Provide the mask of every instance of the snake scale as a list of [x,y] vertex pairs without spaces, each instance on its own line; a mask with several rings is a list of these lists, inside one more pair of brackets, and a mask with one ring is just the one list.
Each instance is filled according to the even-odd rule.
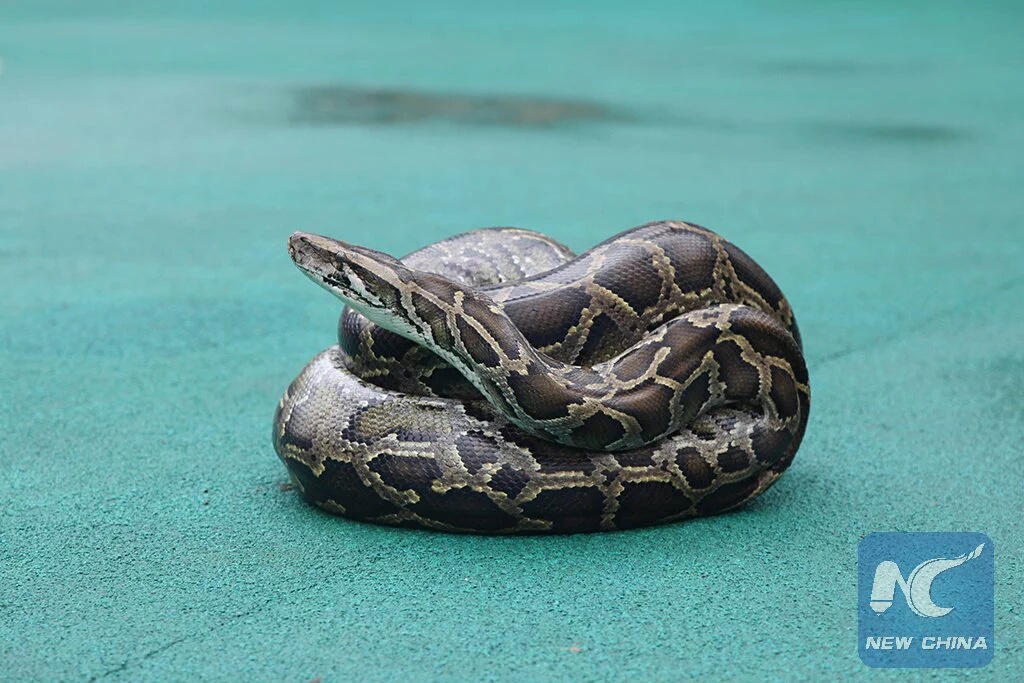
[[773,280],[744,252],[712,231],[682,221],[660,221],[630,229],[577,256],[548,236],[514,227],[472,231],[426,247],[401,259],[318,235],[294,233],[289,240],[289,254],[304,274],[347,303],[339,322],[339,343],[316,356],[290,385],[278,405],[272,430],[275,449],[305,499],[328,511],[371,522],[458,532],[496,533],[581,532],[629,528],[721,512],[746,503],[772,485],[792,461],[804,433],[809,411],[809,383],[799,333],[791,308]]

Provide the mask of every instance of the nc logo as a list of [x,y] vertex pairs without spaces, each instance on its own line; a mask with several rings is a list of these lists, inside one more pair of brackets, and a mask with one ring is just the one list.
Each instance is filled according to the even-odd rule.
[[[867,666],[884,668],[901,667],[982,667],[992,660],[994,648],[994,559],[996,545],[982,532],[873,532],[864,536],[857,546],[857,585],[858,655]],[[897,586],[906,602],[906,607],[900,603]]]
[[878,615],[892,607],[896,586],[899,586],[910,609],[918,616],[934,618],[941,617],[951,612],[954,608],[940,606],[934,603],[931,597],[932,583],[941,573],[960,566],[981,555],[985,544],[983,542],[970,552],[951,559],[943,558],[929,559],[917,565],[905,580],[897,564],[890,560],[880,561],[875,570],[874,579],[870,596],[870,607]]

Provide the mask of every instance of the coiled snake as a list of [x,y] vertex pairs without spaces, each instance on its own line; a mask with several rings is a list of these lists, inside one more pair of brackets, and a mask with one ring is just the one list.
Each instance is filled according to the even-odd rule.
[[325,510],[372,522],[466,532],[572,532],[621,529],[716,513],[741,505],[767,489],[789,465],[803,436],[809,410],[809,386],[796,321],[777,285],[749,256],[710,230],[685,222],[663,221],[630,229],[578,256],[545,235],[515,228],[477,230],[437,243],[401,259],[317,235],[294,233],[289,240],[290,257],[309,277],[348,304],[339,323],[339,345],[324,350],[306,366],[281,398],[274,418],[273,445],[305,499]]

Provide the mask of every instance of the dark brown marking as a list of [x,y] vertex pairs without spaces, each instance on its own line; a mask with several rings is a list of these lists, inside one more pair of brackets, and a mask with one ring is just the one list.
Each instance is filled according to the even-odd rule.
[[733,311],[729,317],[733,331],[746,338],[751,344],[754,350],[759,353],[788,361],[793,367],[799,381],[806,382],[806,369],[803,363],[803,356],[794,338],[777,320],[762,312],[748,306],[740,306]]
[[[298,432],[290,419],[284,426],[283,430],[280,432],[275,428],[273,436],[275,448],[279,453],[283,453],[286,446],[291,446],[304,451],[313,448],[312,435]],[[280,406],[275,411],[273,424],[277,425],[281,423],[282,412]]]
[[656,451],[654,447],[649,446],[631,450],[614,452],[610,454],[622,467],[655,467],[656,465],[654,458]]
[[513,374],[508,377],[508,383],[524,411],[534,419],[544,420],[568,416],[567,406],[576,401],[577,396],[546,374],[531,373],[526,375]]
[[505,438],[528,450],[539,465],[541,474],[565,472],[579,472],[585,475],[591,475],[596,467],[594,461],[579,450],[567,447],[548,441],[527,433],[512,424],[501,429],[501,434]]
[[471,431],[466,434],[458,436],[455,442],[456,449],[463,463],[471,474],[476,474],[483,465],[495,462],[500,455],[500,447],[494,438],[477,431]]
[[702,514],[712,514],[720,512],[735,506],[740,503],[745,501],[756,489],[758,485],[758,478],[756,475],[733,483],[724,484],[701,500],[698,504],[698,511]]
[[554,531],[565,533],[593,531],[600,529],[600,521],[603,508],[604,497],[600,491],[593,487],[575,487],[553,490],[543,490],[533,500],[523,503],[521,507],[525,515],[553,521]]
[[[438,306],[417,292],[412,292],[411,299],[418,316],[429,325],[433,338],[440,347],[447,348],[454,346],[454,339],[448,326],[445,312]],[[389,336],[399,336],[393,334]]]
[[369,468],[380,475],[385,483],[400,490],[411,489],[421,492],[431,481],[441,476],[443,473],[435,458],[414,456],[400,456],[387,453],[383,453],[375,457],[369,464]]
[[339,344],[343,351],[348,355],[354,355],[360,352],[360,335],[368,323],[366,319],[352,309],[346,306],[339,317],[338,330],[338,336]]
[[371,517],[394,513],[399,510],[396,506],[379,497],[373,489],[363,485],[360,478],[353,465],[341,461],[329,460],[324,463],[325,470],[317,477],[306,467],[298,463],[290,463],[290,471],[300,482],[300,490],[304,498],[311,503],[322,503],[332,499],[349,509],[357,511],[360,516]]
[[600,450],[622,438],[626,432],[625,428],[619,420],[599,412],[585,419],[580,426],[571,431],[573,442],[578,448]]
[[653,263],[653,258],[649,250],[635,245],[625,245],[620,249],[615,251],[614,262],[606,264],[594,277],[594,282],[623,299],[638,316],[659,300],[662,291],[663,279]]
[[477,529],[485,531],[497,531],[515,526],[516,519],[497,506],[485,493],[474,491],[468,488],[460,488],[441,493],[431,490],[423,491],[418,502],[407,507],[413,511],[425,517],[459,527]]
[[416,272],[413,280],[419,287],[433,295],[444,304],[451,306],[455,304],[455,293],[462,290],[461,286],[456,285],[450,280],[441,276],[430,273],[422,272]]
[[711,287],[713,283],[717,255],[712,238],[703,234],[686,230],[673,232],[668,236],[659,241],[674,270],[674,281],[683,293],[698,292]]
[[675,459],[688,485],[695,489],[705,489],[713,483],[715,476],[714,470],[701,455],[697,449],[690,447],[684,447],[677,450]]
[[416,346],[414,342],[398,335],[392,333],[384,328],[377,326],[373,326],[369,335],[373,353],[377,356],[383,357],[400,358],[406,354],[409,350]]
[[483,323],[495,341],[508,358],[514,360],[519,358],[518,330],[514,327],[508,319],[491,311],[489,303],[474,297],[466,296],[463,302],[463,310],[470,316]]
[[694,504],[685,493],[666,482],[625,482],[618,498],[619,507],[615,517],[616,526],[620,528],[629,528],[649,524],[652,519],[660,519],[689,509]]
[[708,403],[711,397],[710,388],[710,381],[708,373],[702,373],[696,377],[682,390],[680,402],[683,416],[682,423],[687,424],[698,414],[703,406]]
[[468,416],[483,422],[489,422],[495,419],[496,412],[493,406],[485,400],[481,399],[469,401],[463,404],[463,408]]
[[586,340],[581,349],[577,362],[581,364],[596,362],[595,359],[606,357],[604,350],[607,345],[606,334],[616,329],[614,321],[603,312],[594,317],[591,323]]
[[670,352],[659,365],[658,372],[661,376],[683,381],[695,371],[702,363],[704,354],[710,350],[720,332],[714,327],[696,327],[687,320],[677,319],[667,324],[666,333],[660,345],[670,347]]
[[796,387],[788,373],[772,365],[771,370],[772,385],[770,395],[779,413],[780,417],[787,418],[794,416],[799,409],[799,401]]
[[432,432],[417,428],[413,425],[409,424],[403,424],[395,427],[391,430],[397,440],[412,443],[430,443],[436,440],[436,435]]
[[650,370],[657,352],[661,345],[652,343],[640,346],[632,350],[620,359],[613,367],[613,374],[622,381],[631,381],[637,379]]
[[346,261],[347,266],[366,286],[369,292],[377,296],[384,304],[388,308],[397,308],[400,297],[399,291],[392,285],[378,276],[373,272],[351,261]]
[[531,477],[530,473],[514,468],[507,464],[503,464],[493,475],[489,483],[493,489],[503,492],[511,498],[515,498],[529,482]]
[[668,431],[671,418],[670,403],[674,392],[668,388],[649,380],[628,391],[620,393],[605,403],[610,407],[635,418],[641,426],[641,434],[645,442],[649,442]]
[[510,302],[503,307],[509,318],[523,331],[532,346],[540,348],[563,341],[572,322],[580,319],[584,310],[590,303],[590,296],[580,289],[569,288],[550,295],[537,295]]
[[495,367],[500,364],[500,358],[489,343],[469,324],[465,318],[460,316],[455,319],[462,343],[473,360],[482,365],[489,367]]
[[439,319],[444,320],[446,316],[445,312],[438,306],[419,293],[413,291],[411,298],[413,305],[419,317],[426,322],[430,324]]
[[716,345],[713,352],[715,359],[719,366],[719,379],[725,382],[725,395],[728,400],[737,401],[749,400],[757,396],[759,387],[759,375],[757,369],[745,361],[741,355],[742,351],[737,342],[730,340],[723,340]]
[[448,397],[477,402],[482,397],[475,387],[457,370],[453,367],[445,365],[432,370],[423,380],[435,395]]
[[730,445],[725,451],[718,454],[717,459],[718,464],[722,471],[727,473],[742,470],[750,464],[750,457],[743,449],[736,445]]
[[777,285],[768,275],[753,259],[737,246],[729,242],[722,242],[737,275],[742,282],[752,288],[762,296],[773,309],[778,307],[782,300],[783,296]]
[[787,430],[770,430],[766,428],[755,429],[751,439],[753,449],[759,463],[769,466],[774,466],[786,453],[787,448],[792,442],[792,434]]

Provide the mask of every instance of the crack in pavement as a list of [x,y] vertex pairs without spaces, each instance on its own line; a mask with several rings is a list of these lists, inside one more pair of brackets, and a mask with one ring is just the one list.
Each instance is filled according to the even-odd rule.
[[[137,658],[128,658],[116,666],[100,674],[92,676],[87,680],[91,683],[128,670],[130,666],[139,664],[169,650],[178,644],[204,636],[220,629],[237,620],[260,612],[270,604],[269,600],[263,604],[233,615],[222,620],[215,625],[201,631],[181,636],[159,646],[145,653]],[[287,591],[282,595],[289,595],[315,588],[320,584],[316,583]]]
[[[192,637],[192,635],[185,635],[162,645],[144,654],[135,661],[141,662],[151,658]],[[128,666],[133,661],[129,658],[117,666],[97,676],[93,676],[88,679],[90,682],[105,678],[111,675],[127,670]]]

